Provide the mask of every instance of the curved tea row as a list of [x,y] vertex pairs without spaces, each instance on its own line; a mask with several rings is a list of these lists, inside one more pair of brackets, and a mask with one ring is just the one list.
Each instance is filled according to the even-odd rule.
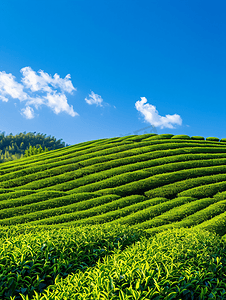
[[[213,138],[205,140],[201,137],[195,137],[146,134],[141,136],[130,136],[119,138],[105,139],[87,142],[37,155],[16,161],[0,164],[0,225],[4,226],[28,223],[33,225],[64,226],[82,226],[86,224],[112,223],[126,224],[147,230],[162,230],[168,226],[190,226],[197,225],[196,215],[205,214],[205,218],[201,218],[199,223],[209,227],[214,226],[215,222],[221,227],[217,221],[218,216],[224,217],[224,197],[226,189],[226,143],[223,138],[220,142]],[[211,215],[205,213],[206,209],[213,210]],[[225,229],[220,229],[221,234],[226,233]],[[185,221],[189,216],[189,222]]]

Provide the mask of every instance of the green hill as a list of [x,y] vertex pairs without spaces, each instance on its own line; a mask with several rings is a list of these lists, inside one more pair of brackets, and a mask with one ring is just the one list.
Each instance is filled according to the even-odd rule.
[[225,281],[226,263],[225,245],[226,231],[226,139],[195,137],[182,136],[146,134],[142,135],[111,138],[91,141],[0,164],[0,241],[1,245],[0,266],[0,299],[7,299],[136,299],[226,299],[226,285]]

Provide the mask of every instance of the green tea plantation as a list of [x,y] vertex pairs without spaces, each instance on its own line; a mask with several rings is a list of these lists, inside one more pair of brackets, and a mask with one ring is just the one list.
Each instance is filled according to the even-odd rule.
[[69,299],[94,300],[197,299],[226,299],[226,140],[213,137],[206,138],[195,136],[164,134],[145,134],[122,137],[108,138],[86,142],[0,164],[0,299],[13,300],[64,300]]

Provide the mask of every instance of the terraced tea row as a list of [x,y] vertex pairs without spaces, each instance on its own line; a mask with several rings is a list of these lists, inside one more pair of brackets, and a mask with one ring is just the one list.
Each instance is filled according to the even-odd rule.
[[[214,195],[216,193],[222,189],[222,191],[225,190],[224,187],[225,182],[226,174],[217,174],[219,175],[214,175],[191,178],[190,178],[183,180],[170,184],[165,185],[161,187],[155,188],[149,191],[145,192],[145,195],[149,197],[154,197],[159,196],[171,198],[175,197],[176,195],[180,196],[184,195],[188,193],[193,193],[194,190],[194,192],[198,198],[205,197],[202,190],[203,188],[207,190],[208,188],[208,196]],[[217,189],[215,187],[219,188],[219,190],[215,190]],[[218,183],[219,181],[219,187],[218,185],[217,181]]]
[[[50,181],[47,186],[50,186],[63,181],[73,180],[76,178],[86,175],[87,174],[82,172],[84,167],[97,165],[102,163],[109,162],[109,168],[112,168],[111,161],[113,160],[117,160],[118,165],[122,159],[132,155],[132,156],[136,155],[137,156],[145,152],[150,153],[150,157],[149,159],[157,157],[162,157],[167,154],[172,155],[174,154],[170,153],[161,153],[162,149],[178,148],[178,145],[168,145],[168,143],[164,145],[158,145],[156,150],[156,146],[148,147],[147,148],[143,147],[139,150],[134,148],[134,151],[123,151],[126,149],[120,149],[124,152],[111,155],[101,156],[105,154],[98,152],[98,156],[90,159],[86,159],[86,155],[84,161],[84,156],[79,158],[75,158],[78,164],[69,161],[69,166],[59,167],[53,168],[52,170],[46,171],[47,170],[38,171],[39,167],[35,168],[29,168],[28,172],[33,172],[29,175],[25,175],[25,169],[21,174],[12,173],[1,178],[2,182],[0,182],[0,188],[7,188],[19,186],[21,187],[23,184],[23,189],[30,189],[30,186],[25,184],[34,181],[37,185],[39,178],[43,178],[44,186]],[[203,147],[196,149],[199,154],[200,150],[204,152],[210,152],[214,153],[225,152],[226,148],[220,149],[215,147],[210,149],[202,149],[205,147]],[[67,178],[60,179],[57,175],[55,174],[62,174]],[[190,151],[190,149],[184,149],[184,151],[181,150],[179,153]],[[98,168],[99,171],[103,171],[104,167],[102,165],[102,168]],[[134,161],[139,160],[139,158],[133,157]],[[180,143],[180,146],[186,147],[188,144],[182,145]],[[80,169],[77,172],[77,177],[76,174],[76,169]],[[160,153],[155,152],[159,149]],[[96,168],[93,172],[97,172]],[[74,169],[75,171],[69,172]],[[41,186],[37,187],[41,189]],[[197,143],[195,146],[198,147]],[[53,182],[51,185],[51,180]],[[153,156],[151,157],[151,153]],[[129,161],[126,163],[130,163]]]
[[[225,222],[219,223],[217,218],[223,213],[221,217],[225,216],[226,206],[225,200],[221,200],[220,193],[213,198],[196,199],[191,197],[180,197],[170,200],[166,198],[156,198],[145,200],[141,198],[139,199],[140,203],[129,205],[127,201],[127,206],[121,208],[120,204],[116,210],[118,203],[124,205],[123,201],[130,200],[130,196],[119,199],[109,204],[82,212],[71,213],[59,216],[32,222],[30,224],[35,225],[48,224],[52,227],[73,226],[80,227],[89,224],[100,224],[107,223],[110,225],[120,224],[129,226],[130,228],[141,229],[148,229],[148,232],[160,232],[165,229],[176,227],[191,227],[206,221],[211,221],[214,228],[218,228],[219,233],[221,229],[222,235],[226,233]],[[215,219],[212,217],[218,217]]]
[[[111,147],[111,140],[117,141],[118,146],[119,145],[123,144],[125,147],[125,143],[127,142],[131,143],[132,142],[130,137],[125,137],[122,141],[122,138],[104,139],[102,142],[94,141],[82,143],[74,146],[67,147],[65,151],[65,148],[51,151],[52,152],[44,153],[35,157],[30,158],[28,157],[24,162],[24,159],[17,160],[17,161],[5,163],[6,164],[1,164],[1,172],[0,174],[5,174],[3,173],[7,170],[4,169],[13,168],[19,165],[22,167],[22,165],[25,165],[31,163],[32,161],[35,162],[42,160],[43,164],[45,162],[45,158],[52,159],[50,158],[56,157],[58,158],[64,155],[66,159],[65,152],[66,151],[68,155],[76,150],[80,151],[83,150],[84,152],[88,149],[92,147],[93,148],[97,148],[98,145],[104,144],[106,146],[104,147],[109,146]],[[158,144],[166,142],[161,140],[157,139],[157,141],[156,141],[152,139],[150,144]],[[143,139],[144,143],[146,140],[150,142],[149,139],[147,139],[143,137],[144,138],[136,138],[140,143]],[[209,141],[205,143],[211,144],[215,144],[216,146],[220,146],[221,143],[211,142]],[[179,143],[185,141],[177,140],[172,140],[168,139],[168,142],[175,142]],[[189,143],[195,143],[200,142],[202,145],[203,141],[196,141],[190,140]],[[161,136],[156,136],[159,137]],[[49,163],[51,162],[50,160]]]
[[34,224],[46,224],[55,226],[69,224],[76,226],[109,222],[120,222],[132,225],[140,224],[146,228],[149,221],[161,214],[170,214],[171,209],[180,209],[188,201],[195,201],[192,208],[183,207],[191,210],[193,214],[216,201],[215,198],[206,198],[214,196],[217,192],[226,190],[226,145],[222,142],[198,140],[178,139],[171,135],[158,136],[150,134],[141,136],[130,136],[121,138],[105,139],[77,145],[42,154],[22,160],[15,165],[16,170],[12,168],[12,163],[3,164],[1,169],[0,188],[4,193],[0,194],[0,225],[13,225],[27,222]]
[[63,159],[67,159],[71,157],[74,157],[74,153],[76,150],[79,155],[79,151],[84,151],[94,148],[96,148],[97,145],[101,144],[100,142],[92,141],[91,142],[87,142],[72,146],[56,150],[51,151],[47,153],[44,153],[23,159],[23,158],[19,160],[8,162],[0,165],[0,175],[10,172],[18,170],[20,170],[25,167],[31,165],[41,163],[42,165],[49,164],[52,162],[56,162],[60,160],[63,155]]
[[[184,221],[189,217],[190,217],[190,221],[189,225],[195,225],[194,222],[194,214],[203,212],[207,208],[208,212],[209,211],[214,207],[219,207],[219,204],[222,208],[221,202],[223,202],[217,199],[213,198],[205,198],[197,200],[193,198],[182,197],[180,198],[175,198],[178,199],[188,199],[191,201],[190,202],[174,207],[165,212],[158,216],[153,216],[153,218],[141,223],[134,226],[136,228],[142,229],[146,229],[150,228],[157,227],[167,224],[171,224],[178,222],[182,220]],[[130,221],[132,225],[134,224],[133,217],[131,214]],[[122,220],[121,224],[126,223],[128,222],[126,220]],[[207,220],[207,215],[203,214],[206,218],[204,219]],[[224,204],[224,208],[226,208],[225,206]],[[212,205],[217,204],[214,206]],[[224,200],[223,203],[225,202]]]
[[[2,250],[0,257],[0,298],[8,300],[43,299],[61,300],[76,296],[79,299],[99,299],[96,294],[97,288],[103,299],[118,299],[124,297],[137,299],[151,296],[182,298],[187,295],[196,297],[213,294],[225,297],[224,273],[220,267],[220,261],[211,250],[214,246],[220,254],[224,255],[224,245],[220,238],[198,230],[206,229],[222,236],[226,241],[226,140],[218,141],[215,137],[205,141],[203,137],[194,137],[150,134],[146,135],[97,140],[68,147],[0,165],[0,245]],[[174,250],[179,243],[181,248],[175,256],[170,269],[163,263],[170,246]],[[196,272],[198,267],[201,271],[198,281],[193,282],[186,272],[186,283],[178,266],[187,272],[188,268]],[[179,231],[169,231],[166,235],[171,244],[162,241],[154,235],[169,229],[175,228]],[[198,244],[204,256],[195,264],[187,264],[190,257],[192,262],[197,258]],[[155,273],[146,263],[148,261],[153,268],[153,262],[158,269]],[[212,286],[216,278],[216,291],[210,288],[209,281]],[[154,250],[160,243],[162,247],[157,254]],[[183,285],[183,290],[179,285],[175,287],[175,279]],[[179,259],[183,259],[183,264],[175,266]],[[153,245],[143,239],[148,236]],[[170,293],[161,295],[163,288],[166,293],[170,288]],[[199,287],[201,277],[204,289]],[[216,261],[208,258],[211,253]],[[160,280],[160,273],[164,275],[163,281]],[[193,285],[194,289],[188,292],[189,287]],[[190,255],[195,248],[197,253]],[[156,282],[163,285],[157,288]],[[165,286],[170,279],[170,286]],[[198,242],[196,236],[202,237]],[[185,252],[188,243],[190,248]],[[95,281],[95,292],[92,286]],[[115,256],[109,258],[109,253]],[[120,273],[115,273],[116,267]],[[124,259],[122,266],[120,259]]]
[[66,225],[66,226],[70,225],[75,226],[83,226],[89,224],[101,224],[105,223],[110,222],[116,219],[138,211],[147,208],[147,207],[156,205],[167,200],[166,198],[158,198],[150,199],[146,200],[144,196],[138,195],[134,195],[125,197],[104,205],[97,207],[89,209],[83,212],[77,212],[68,214],[64,214],[60,216],[32,222],[31,225],[50,224],[48,225],[55,224]]

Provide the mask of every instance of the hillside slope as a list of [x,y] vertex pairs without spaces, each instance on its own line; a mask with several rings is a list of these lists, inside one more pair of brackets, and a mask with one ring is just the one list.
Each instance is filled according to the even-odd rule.
[[216,229],[217,223],[225,218],[226,196],[226,143],[196,139],[190,139],[186,136],[158,135],[147,134],[142,136],[131,136],[87,142],[12,162],[0,164],[0,226],[28,223],[34,225],[67,225],[80,226],[90,224],[110,223],[125,224],[155,232],[173,226],[198,226],[208,228],[213,228],[222,234],[226,233],[226,229],[220,227]]
[[226,299],[226,286],[225,282],[226,262],[225,248],[226,232],[226,141],[213,138],[205,140],[201,137],[146,134],[145,135],[106,139],[91,141],[0,164],[0,246],[2,250],[0,256],[0,298],[8,300],[52,300],[79,299],[135,299]]

